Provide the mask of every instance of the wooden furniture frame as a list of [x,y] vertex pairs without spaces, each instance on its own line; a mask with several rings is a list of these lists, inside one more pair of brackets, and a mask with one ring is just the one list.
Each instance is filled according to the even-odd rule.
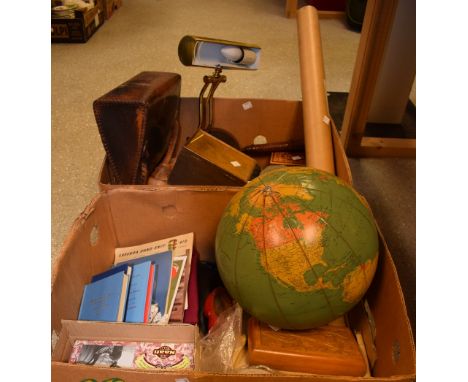
[[[385,156],[408,157],[416,157],[416,139],[399,138],[365,137],[364,133],[380,69],[383,63],[386,46],[391,33],[395,16],[398,0],[368,0],[361,34],[361,38],[348,99],[346,106],[341,133],[341,140],[348,156],[365,157]],[[295,18],[297,13],[298,0],[286,0],[285,15],[289,18]],[[330,18],[345,17],[344,12],[336,12],[318,11],[319,18]]]
[[285,14],[287,18],[295,18],[297,13],[298,0],[286,0],[285,9]]
[[[296,18],[297,14],[298,2],[298,0],[286,0],[285,5],[285,16],[288,18]],[[318,10],[318,16],[320,19],[331,18],[339,18],[344,19],[346,18],[346,14],[345,12],[337,11],[326,11]]]
[[371,104],[380,69],[383,62],[386,45],[391,32],[396,11],[398,0],[368,0],[365,17],[351,85],[342,125],[341,134],[341,140],[348,156],[367,157],[385,156],[416,157],[416,139],[365,137],[364,133]]

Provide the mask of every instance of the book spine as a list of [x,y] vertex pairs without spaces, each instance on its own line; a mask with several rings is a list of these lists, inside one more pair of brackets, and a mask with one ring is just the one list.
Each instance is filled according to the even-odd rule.
[[149,318],[151,310],[151,300],[154,281],[154,271],[155,267],[154,263],[152,263],[150,269],[148,281],[147,285],[147,289],[145,305],[144,316],[144,323],[145,323],[149,322]]
[[85,304],[87,289],[88,285],[85,285],[84,288],[80,305],[80,307],[78,315],[78,320],[81,320],[83,315],[83,311],[85,308]]
[[144,322],[144,314],[147,295],[148,279],[151,267],[151,262],[147,261],[133,265],[133,274],[131,278],[129,294],[126,311],[125,320],[127,322]]
[[131,276],[130,274],[124,274],[123,279],[122,290],[120,298],[120,302],[118,312],[117,318],[116,322],[123,322],[126,310],[127,303],[129,291],[129,287]]
[[163,316],[166,314],[166,304],[169,292],[170,281],[172,265],[172,251],[167,251],[169,252],[160,253],[154,256],[155,270],[155,284],[153,288],[153,293],[152,302],[158,304],[159,313]]

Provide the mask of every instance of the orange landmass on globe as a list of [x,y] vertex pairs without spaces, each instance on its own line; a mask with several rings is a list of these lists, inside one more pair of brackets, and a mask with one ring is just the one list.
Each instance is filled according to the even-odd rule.
[[262,217],[252,217],[249,222],[247,229],[251,233],[257,247],[260,251],[279,247],[288,243],[302,241],[301,247],[321,247],[322,235],[325,225],[325,220],[328,216],[326,213],[309,211],[301,212],[301,208],[298,204],[284,203],[274,210],[270,209],[266,209]]
[[378,261],[378,254],[376,254],[375,257],[358,266],[348,274],[346,276],[343,282],[343,301],[350,303],[358,302],[370,285],[376,270]]
[[[257,218],[251,218],[248,224],[248,228],[261,255],[259,260],[266,271],[281,282],[302,292],[318,290],[322,288],[334,288],[331,282],[325,282],[320,278],[313,284],[309,284],[304,277],[306,271],[318,264],[327,265],[323,258],[324,249],[321,242],[323,230],[325,225],[322,219],[326,217],[326,213],[302,212],[296,212],[292,215],[286,215],[297,222],[287,222],[287,218],[280,213],[274,215],[270,214]],[[294,212],[300,208],[296,205],[283,205],[282,208]],[[301,226],[296,226],[298,222]]]
[[[282,203],[281,199],[287,197],[296,197],[304,201],[308,201],[313,200],[314,196],[305,188],[300,185],[274,185],[276,184],[268,185],[260,184],[256,187],[254,187],[248,196],[246,210],[251,208],[264,209],[268,209],[279,205]],[[242,196],[241,194],[236,194],[230,202],[229,213],[230,215],[235,216],[240,212],[240,204]]]

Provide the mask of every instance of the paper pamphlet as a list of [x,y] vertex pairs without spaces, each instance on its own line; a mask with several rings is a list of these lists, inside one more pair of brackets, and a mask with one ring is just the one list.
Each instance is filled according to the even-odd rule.
[[186,263],[187,257],[183,256],[173,258],[172,266],[171,279],[170,283],[168,299],[167,298],[166,312],[172,312],[176,296],[176,293],[179,287],[183,271]]

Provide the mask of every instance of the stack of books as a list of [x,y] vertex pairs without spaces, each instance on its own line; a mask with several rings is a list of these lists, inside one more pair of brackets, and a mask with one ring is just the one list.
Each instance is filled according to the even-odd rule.
[[133,247],[116,248],[113,267],[102,273],[93,276],[90,283],[85,285],[78,318],[79,320],[166,324],[170,322],[183,322],[196,324],[198,319],[198,299],[196,273],[197,254],[193,250],[194,233],[189,233]]

